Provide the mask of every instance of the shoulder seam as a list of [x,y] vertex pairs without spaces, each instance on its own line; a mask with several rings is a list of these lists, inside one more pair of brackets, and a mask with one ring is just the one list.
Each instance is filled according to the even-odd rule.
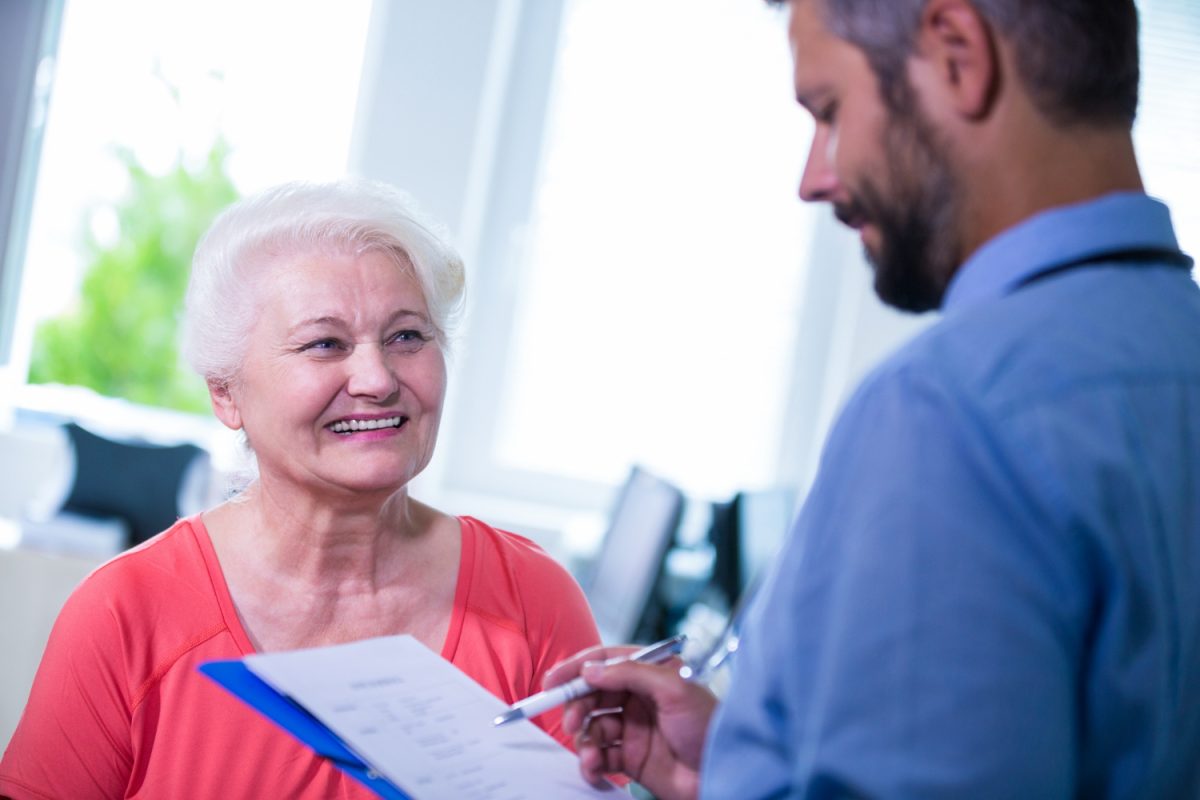
[[[499,627],[504,628],[518,634],[525,635],[525,630],[510,619],[500,617],[483,610],[476,606],[469,606],[470,613],[476,616],[484,619]],[[522,607],[524,610],[524,605],[522,601]]]
[[131,699],[131,714],[136,712],[147,695],[157,683],[175,664],[184,655],[215,636],[226,630],[226,626],[221,624],[191,638],[177,648],[159,664],[143,682],[138,686]]

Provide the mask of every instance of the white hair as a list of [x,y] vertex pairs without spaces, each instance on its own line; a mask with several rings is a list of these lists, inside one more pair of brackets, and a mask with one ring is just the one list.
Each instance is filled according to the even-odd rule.
[[368,252],[385,252],[395,260],[398,269],[411,269],[421,289],[441,345],[446,348],[463,305],[464,267],[460,257],[437,231],[437,227],[421,216],[408,196],[387,184],[358,178],[346,178],[324,183],[294,182],[283,184],[236,202],[219,215],[199,242],[194,255],[185,304],[182,350],[191,367],[205,379],[226,383],[238,373],[248,346],[249,332],[260,310],[255,278],[265,265],[277,264],[279,256],[329,251],[358,255]]

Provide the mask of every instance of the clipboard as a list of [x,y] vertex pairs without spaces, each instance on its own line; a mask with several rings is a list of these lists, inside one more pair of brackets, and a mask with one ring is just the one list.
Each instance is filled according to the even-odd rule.
[[240,660],[208,661],[198,666],[199,671],[284,729],[308,747],[385,800],[412,800],[410,796],[371,769],[319,720],[309,712],[259,678]]
[[554,797],[582,800],[611,800],[611,786],[596,787],[580,778],[577,758],[547,733],[528,721],[508,726],[494,726],[495,716],[508,708],[502,700],[411,635],[373,637],[340,644],[249,655],[241,659],[205,662],[197,669],[384,800],[413,800],[415,796],[434,798],[486,797],[531,800]]

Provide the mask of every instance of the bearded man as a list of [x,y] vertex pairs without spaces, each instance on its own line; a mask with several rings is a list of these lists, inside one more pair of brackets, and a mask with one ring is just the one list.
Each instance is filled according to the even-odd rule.
[[1200,798],[1200,290],[1177,243],[1166,207],[1145,195],[1131,138],[1138,88],[1137,12],[1133,0],[790,0],[790,30],[796,97],[817,123],[799,194],[806,201],[831,203],[839,220],[859,231],[882,300],[908,310],[940,309],[942,318],[873,372],[848,402],[826,444],[819,473],[772,574],[746,620],[728,694],[721,703],[670,665],[590,663],[624,650],[593,649],[559,666],[549,684],[582,674],[598,691],[570,705],[563,724],[578,733],[585,777],[622,770],[663,798]]

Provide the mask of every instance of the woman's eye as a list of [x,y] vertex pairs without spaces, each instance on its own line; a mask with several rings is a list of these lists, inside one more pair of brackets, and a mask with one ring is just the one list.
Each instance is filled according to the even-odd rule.
[[827,125],[831,125],[834,121],[836,117],[837,106],[836,103],[829,103],[824,106],[814,115],[817,122]]
[[418,349],[429,340],[428,336],[420,331],[412,329],[405,329],[395,333],[389,338],[388,343],[397,345],[406,350],[414,350]]
[[342,346],[338,340],[330,338],[325,338],[312,341],[302,346],[301,351],[313,351],[320,352],[337,350]]

